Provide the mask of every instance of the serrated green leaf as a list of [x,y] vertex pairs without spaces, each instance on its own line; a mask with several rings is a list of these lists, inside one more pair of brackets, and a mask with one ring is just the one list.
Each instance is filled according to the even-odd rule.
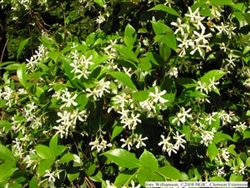
[[163,11],[170,14],[177,16],[180,16],[177,11],[176,11],[172,8],[162,4],[159,4],[148,10],[149,11],[158,10]]
[[138,160],[134,154],[124,149],[112,149],[114,150],[110,150],[101,154],[102,155],[106,156],[106,157],[117,165],[121,167],[130,168],[136,168],[141,166],[140,162]]
[[1,144],[0,145],[0,159],[2,159],[8,161],[15,161],[15,158],[12,152],[5,146]]
[[122,72],[115,71],[115,72],[108,73],[111,75],[111,76],[115,78],[123,84],[128,87],[134,90],[136,90],[136,86],[134,84],[131,79],[126,73]]
[[169,178],[173,180],[181,180],[182,178],[182,176],[178,169],[176,169],[176,168],[172,166],[166,165],[166,166],[158,168],[157,172],[163,176],[164,176],[165,179],[169,179]]
[[38,156],[43,159],[53,159],[54,157],[51,153],[50,148],[48,146],[42,145],[37,145],[36,147],[35,145],[35,150]]
[[20,44],[17,51],[17,60],[18,60],[24,48],[30,39],[31,38],[26,38],[28,39],[23,40]]
[[213,161],[214,160],[218,153],[218,151],[217,146],[213,143],[212,143],[208,145],[208,149],[207,149],[210,160],[211,161]]
[[150,152],[145,149],[144,148],[144,152],[141,155],[139,159],[139,161],[143,168],[144,167],[148,167],[151,171],[152,173],[156,170],[158,169],[158,162],[154,155]]
[[143,101],[147,100],[149,93],[146,91],[137,91],[133,93],[132,94],[133,99],[134,99],[139,102],[143,102]]

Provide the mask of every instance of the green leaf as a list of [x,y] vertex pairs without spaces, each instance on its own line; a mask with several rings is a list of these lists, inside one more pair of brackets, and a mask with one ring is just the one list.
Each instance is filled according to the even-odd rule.
[[46,170],[50,170],[50,169],[54,162],[54,159],[44,159],[46,160],[42,160],[38,166],[37,173],[38,171],[39,176],[43,176],[44,175]]
[[161,66],[165,65],[165,63],[163,59],[156,53],[152,52],[147,52],[145,55],[154,65]]
[[79,107],[78,108],[79,110],[83,110],[86,106],[87,105],[89,100],[86,94],[82,93],[80,94],[78,94],[78,96],[75,101],[76,102],[78,103]]
[[154,38],[154,43],[161,41],[163,43],[170,48],[174,50],[176,50],[177,46],[177,44],[175,36],[173,33],[168,33],[164,35],[156,35]]
[[16,71],[20,65],[19,63],[13,63],[15,64],[11,64],[4,68],[6,70],[12,71]]
[[147,57],[143,57],[139,59],[140,64],[139,62],[138,67],[141,68],[141,70],[145,71],[149,71],[150,70],[152,66],[149,59]]
[[93,1],[99,5],[99,6],[104,7],[105,3],[106,4],[105,0],[95,0]]
[[93,165],[89,165],[91,166],[87,169],[86,174],[89,176],[93,175],[95,171],[97,168],[98,167],[94,164],[91,164]]
[[176,11],[172,8],[162,4],[159,4],[148,10],[149,11],[158,10],[163,11],[176,16],[180,16],[177,11]]
[[57,157],[57,153],[58,141],[58,134],[56,134],[50,139],[49,146],[50,152],[54,158]]
[[9,121],[5,120],[0,120],[0,127],[4,127],[5,131],[8,132],[12,126],[12,125]]
[[5,146],[1,144],[0,145],[0,159],[2,159],[8,161],[15,161],[15,158],[12,152]]
[[136,168],[141,166],[140,162],[138,160],[134,154],[127,151],[128,150],[122,149],[114,149],[103,153],[102,155],[106,156],[106,157],[117,165],[121,167],[130,168]]
[[124,125],[119,122],[116,121],[114,124],[114,127],[112,133],[111,141],[116,137],[123,131],[123,127]]
[[230,181],[235,181],[233,182],[238,181],[243,181],[243,176],[239,175],[231,174],[229,180]]
[[79,177],[80,173],[78,172],[76,173],[71,174],[69,173],[68,172],[67,177],[70,182],[72,182],[77,178]]
[[48,56],[55,62],[57,62],[57,60],[61,54],[61,52],[52,52],[54,51],[50,52],[49,51]]
[[220,132],[216,132],[214,136],[213,142],[216,144],[224,140],[229,140],[234,141],[231,137],[230,135]]
[[166,61],[170,58],[171,54],[171,50],[169,46],[165,44],[161,41],[159,43],[159,51],[160,55],[165,62],[168,62]]
[[217,146],[213,143],[212,143],[208,145],[208,149],[207,149],[210,160],[211,161],[213,161],[214,160],[218,153],[218,151]]
[[234,6],[234,4],[232,0],[210,0],[209,3],[210,1],[211,5],[223,5]]
[[125,28],[124,37],[124,39],[123,37],[124,42],[129,49],[132,50],[137,37],[136,31],[129,23]]
[[244,131],[244,134],[243,139],[245,139],[250,138],[250,130],[248,129]]
[[134,90],[136,90],[136,86],[134,84],[131,79],[126,73],[122,72],[115,71],[115,72],[108,73],[111,75],[111,76],[115,78],[123,84],[128,87]]
[[28,87],[29,87],[28,83],[27,82],[26,65],[25,63],[21,64],[20,64],[17,70],[17,76],[19,81],[23,86],[27,88]]
[[134,52],[128,47],[123,45],[117,45],[119,44],[115,45],[114,46],[119,53],[126,58],[138,63],[138,60]]
[[223,77],[226,73],[226,72],[219,70],[212,70],[208,72],[206,74],[200,78],[200,81],[207,84],[210,84],[210,79],[214,81],[216,81]]
[[225,178],[217,176],[214,176],[212,177],[208,180],[213,181],[222,181],[222,182],[226,181]]
[[166,165],[166,166],[158,168],[157,173],[161,174],[165,179],[169,178],[173,180],[181,180],[182,178],[182,176],[178,169],[177,169],[172,166]]
[[36,176],[33,176],[33,177],[29,183],[29,188],[39,188],[38,183]]
[[217,114],[213,116],[213,119],[216,120],[211,122],[211,127],[214,127],[217,131],[220,127],[220,122],[221,122],[220,118],[218,114]]
[[128,170],[124,171],[120,173],[119,173],[114,182],[114,185],[117,187],[122,187],[125,183],[129,182],[128,181],[132,176],[135,172],[134,170]]
[[43,159],[54,159],[54,157],[51,153],[50,148],[44,145],[37,145],[36,147],[35,145],[35,150],[38,156]]
[[248,167],[250,167],[250,157],[248,157],[245,162],[245,166]]
[[141,155],[139,159],[139,161],[143,168],[144,167],[148,167],[151,171],[152,173],[156,170],[158,169],[158,162],[154,155],[150,152],[145,149],[144,148],[144,152]]
[[23,40],[20,44],[17,51],[17,60],[18,60],[24,48],[30,39],[31,38],[26,38],[28,39]]
[[140,171],[137,173],[137,178],[139,182],[142,186],[145,186],[145,182],[148,181],[152,181],[153,175],[152,170],[151,172],[150,168],[146,167],[142,167],[138,170]]
[[62,60],[65,73],[67,77],[68,77],[71,84],[79,89],[83,89],[82,88],[77,82],[77,79],[74,79],[74,73],[70,72],[73,70],[73,66],[72,68],[70,65],[72,61],[72,60],[63,56],[58,57],[61,59],[59,60]]
[[149,93],[146,91],[139,91],[132,93],[133,100],[134,99],[139,102],[143,102],[143,101],[147,100]]
[[174,33],[171,28],[166,25],[166,24],[159,22],[151,21],[151,23],[153,27],[154,31],[156,35],[154,38],[154,43],[160,41],[162,42],[169,47],[174,50],[176,50],[177,46],[176,38],[175,37]]
[[7,162],[6,162],[2,164],[0,164],[0,183],[1,183],[7,180],[12,176],[17,169],[18,168],[12,168],[15,167],[15,162],[13,161],[9,161]]
[[59,163],[66,163],[70,161],[74,160],[74,155],[70,153],[67,153],[65,154],[60,158]]
[[197,85],[197,84],[196,80],[195,80],[191,78],[186,78],[180,77],[177,79],[177,83],[184,87],[184,88],[188,88],[186,89],[191,88],[198,86]]

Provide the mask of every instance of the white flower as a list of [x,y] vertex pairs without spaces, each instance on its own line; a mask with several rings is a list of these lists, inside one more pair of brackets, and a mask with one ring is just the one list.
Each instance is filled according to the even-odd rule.
[[185,110],[184,106],[183,108],[182,106],[179,113],[177,113],[177,117],[172,120],[172,124],[173,123],[177,122],[178,127],[180,124],[180,123],[184,123],[186,122],[186,118],[192,118],[192,115],[188,113],[191,111],[191,108],[187,109],[189,110]]
[[146,145],[143,141],[148,139],[148,137],[144,137],[143,139],[141,133],[140,135],[136,134],[133,140],[134,143],[137,142],[136,147],[138,149],[142,147],[143,145],[145,148]]
[[97,23],[100,24],[104,22],[105,21],[105,17],[103,15],[99,15],[97,19],[96,20]]
[[171,152],[177,153],[172,143],[169,142],[170,138],[171,137],[168,137],[165,139],[164,135],[161,135],[162,141],[158,143],[159,146],[164,145],[162,146],[162,150],[163,152],[167,151],[169,156],[171,156]]
[[131,112],[130,116],[125,117],[121,117],[121,123],[125,125],[122,127],[125,127],[123,128],[128,127],[129,130],[134,130],[136,129],[136,125],[139,123],[141,123],[141,120],[139,119],[140,115],[139,113],[137,114],[136,114],[133,112]]
[[112,147],[112,144],[111,143],[107,144],[107,141],[102,138],[101,137],[101,141],[100,143],[100,139],[96,137],[95,141],[89,143],[90,146],[92,146],[91,149],[92,150],[96,149],[97,151],[98,152],[103,151],[108,147]]
[[124,148],[126,145],[128,149],[128,151],[130,151],[132,146],[133,146],[133,141],[132,137],[128,137],[126,140],[123,138],[119,140],[122,142],[124,142],[124,144],[120,147]]
[[176,131],[176,136],[173,136],[173,137],[176,141],[175,146],[174,144],[174,149],[175,147],[178,151],[180,146],[184,149],[185,149],[185,146],[182,144],[186,143],[186,139],[185,141],[182,137],[186,135],[183,135],[185,134],[179,135],[179,133],[180,132]]
[[177,78],[178,76],[178,69],[176,67],[172,67],[169,71],[165,73],[165,76],[169,76],[170,78],[174,77]]
[[106,188],[117,188],[112,182],[111,184],[109,180],[108,180],[106,180]]
[[237,131],[243,133],[245,133],[243,132],[247,129],[247,125],[246,127],[245,122],[242,123],[241,121],[240,123],[232,127]]
[[245,167],[243,163],[240,165],[239,174],[244,175],[245,175],[246,165]]
[[207,146],[212,143],[214,136],[215,131],[216,133],[216,129],[214,128],[213,127],[212,131],[208,131],[202,130],[201,133],[201,141],[200,143],[205,145],[206,146]]
[[72,97],[72,95],[68,90],[68,88],[64,89],[66,90],[62,90],[62,96],[61,94],[60,99],[66,104],[64,104],[59,108],[61,109],[65,107],[77,106],[77,102],[76,104],[75,99],[77,98],[77,94],[74,94]]
[[45,173],[44,177],[48,177],[48,182],[55,182],[56,178],[55,180],[55,177],[59,178],[59,173],[56,173],[55,171],[51,173],[49,170],[45,170],[46,173]]
[[171,25],[176,26],[174,27],[178,27],[177,28],[174,33],[174,34],[178,34],[176,33],[180,32],[182,36],[183,35],[185,34],[183,27],[184,28],[188,26],[185,24],[180,23],[183,21],[179,18],[177,18],[177,22],[171,22]]
[[166,90],[164,90],[159,93],[159,91],[158,87],[155,87],[155,93],[151,92],[149,93],[149,97],[153,99],[153,102],[156,104],[160,104],[158,103],[163,104],[167,102],[169,101],[161,97],[166,93]]
[[197,82],[198,86],[196,86],[196,90],[200,90],[198,91],[203,92],[204,91],[207,95],[210,90],[210,87],[204,82],[199,81]]

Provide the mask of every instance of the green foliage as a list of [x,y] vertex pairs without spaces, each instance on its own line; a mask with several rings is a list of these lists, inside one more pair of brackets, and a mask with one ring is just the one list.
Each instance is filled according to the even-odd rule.
[[145,181],[248,181],[250,164],[249,130],[250,103],[249,32],[249,2],[219,0],[175,1],[171,2],[161,1],[108,1],[100,0],[84,1],[72,1],[34,2],[4,1],[0,3],[7,17],[5,31],[7,40],[8,61],[1,63],[0,108],[0,187],[111,187],[145,187]]

